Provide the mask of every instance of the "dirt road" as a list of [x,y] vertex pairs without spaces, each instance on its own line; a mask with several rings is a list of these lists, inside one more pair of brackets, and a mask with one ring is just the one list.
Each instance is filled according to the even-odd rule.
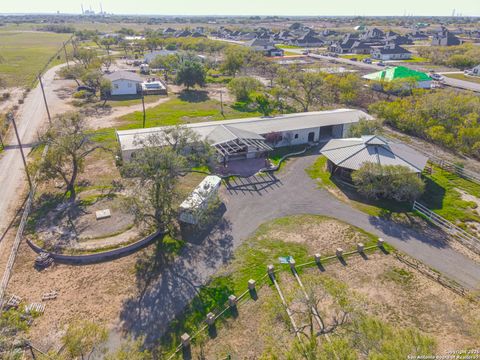
[[[0,240],[6,230],[14,215],[14,210],[19,204],[22,195],[26,188],[26,178],[21,156],[13,130],[12,128],[5,140],[6,148],[0,156]],[[47,114],[44,103],[40,86],[36,86],[29,94],[17,113],[16,120],[19,133],[25,154],[28,154],[36,140],[38,135],[47,124]],[[43,79],[47,100],[49,104],[52,116],[70,109],[57,95],[55,91],[63,85],[62,81],[55,81],[55,73],[63,65],[59,65],[46,72]],[[9,255],[11,244],[6,240],[0,242],[0,264],[1,266]],[[0,267],[2,273],[4,267]]]

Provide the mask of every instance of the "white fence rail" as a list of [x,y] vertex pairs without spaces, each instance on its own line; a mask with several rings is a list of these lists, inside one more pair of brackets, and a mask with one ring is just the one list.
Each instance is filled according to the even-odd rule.
[[467,232],[434,212],[425,206],[420,203],[415,201],[413,205],[413,210],[418,212],[428,219],[431,222],[435,225],[439,227],[452,237],[454,237],[468,248],[476,253],[480,254],[480,239]]

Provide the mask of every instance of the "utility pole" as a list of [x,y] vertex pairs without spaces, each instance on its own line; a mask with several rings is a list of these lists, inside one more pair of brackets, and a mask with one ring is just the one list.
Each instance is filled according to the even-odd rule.
[[146,122],[146,112],[145,110],[144,95],[142,91],[142,99],[143,115],[143,128],[145,128]]
[[44,89],[43,84],[41,77],[41,74],[39,74],[38,77],[42,92],[45,105],[48,117],[49,123],[51,126],[51,116],[49,110],[47,101]]
[[223,117],[224,115],[223,100],[223,94],[222,90],[220,90],[220,94],[221,108],[221,113]]
[[9,116],[10,121],[13,123],[14,129],[19,147],[23,162],[28,181],[30,188],[31,191],[32,189],[32,184],[27,165],[21,142],[16,124],[15,119],[12,113],[9,113],[8,118]]
[[69,62],[67,53],[66,46],[65,42],[63,42],[63,47],[66,60],[67,64],[68,69],[69,67]]
[[2,151],[5,147],[1,134],[0,137],[0,145],[2,149]]

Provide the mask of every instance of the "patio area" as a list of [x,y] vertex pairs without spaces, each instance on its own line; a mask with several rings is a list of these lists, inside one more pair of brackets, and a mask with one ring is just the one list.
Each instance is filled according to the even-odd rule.
[[264,168],[269,167],[270,164],[267,158],[263,157],[261,158],[248,159],[236,160],[232,160],[228,162],[224,165],[223,164],[219,164],[216,169],[216,173],[223,175],[232,175],[251,176],[255,174],[260,170]]

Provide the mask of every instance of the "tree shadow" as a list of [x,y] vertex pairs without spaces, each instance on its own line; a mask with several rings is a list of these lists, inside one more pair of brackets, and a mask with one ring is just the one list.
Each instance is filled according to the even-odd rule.
[[180,344],[180,336],[185,332],[190,333],[195,330],[197,325],[203,322],[208,312],[214,312],[218,304],[223,304],[233,292],[231,281],[227,278],[216,279],[207,284],[208,281],[218,268],[224,264],[231,258],[233,250],[233,241],[230,222],[223,218],[208,230],[188,241],[180,253],[174,258],[165,258],[162,248],[155,248],[149,255],[140,257],[135,267],[137,293],[125,301],[120,315],[123,325],[123,331],[134,337],[143,337],[145,347],[152,348],[158,345],[161,338],[161,344],[176,345]]
[[179,93],[178,97],[183,101],[194,103],[204,102],[210,99],[210,98],[207,91],[203,90],[183,90],[183,91]]
[[425,191],[419,201],[425,205],[432,210],[437,209],[442,209],[443,205],[443,201],[446,193],[446,189],[431,179],[427,178],[425,180]]

